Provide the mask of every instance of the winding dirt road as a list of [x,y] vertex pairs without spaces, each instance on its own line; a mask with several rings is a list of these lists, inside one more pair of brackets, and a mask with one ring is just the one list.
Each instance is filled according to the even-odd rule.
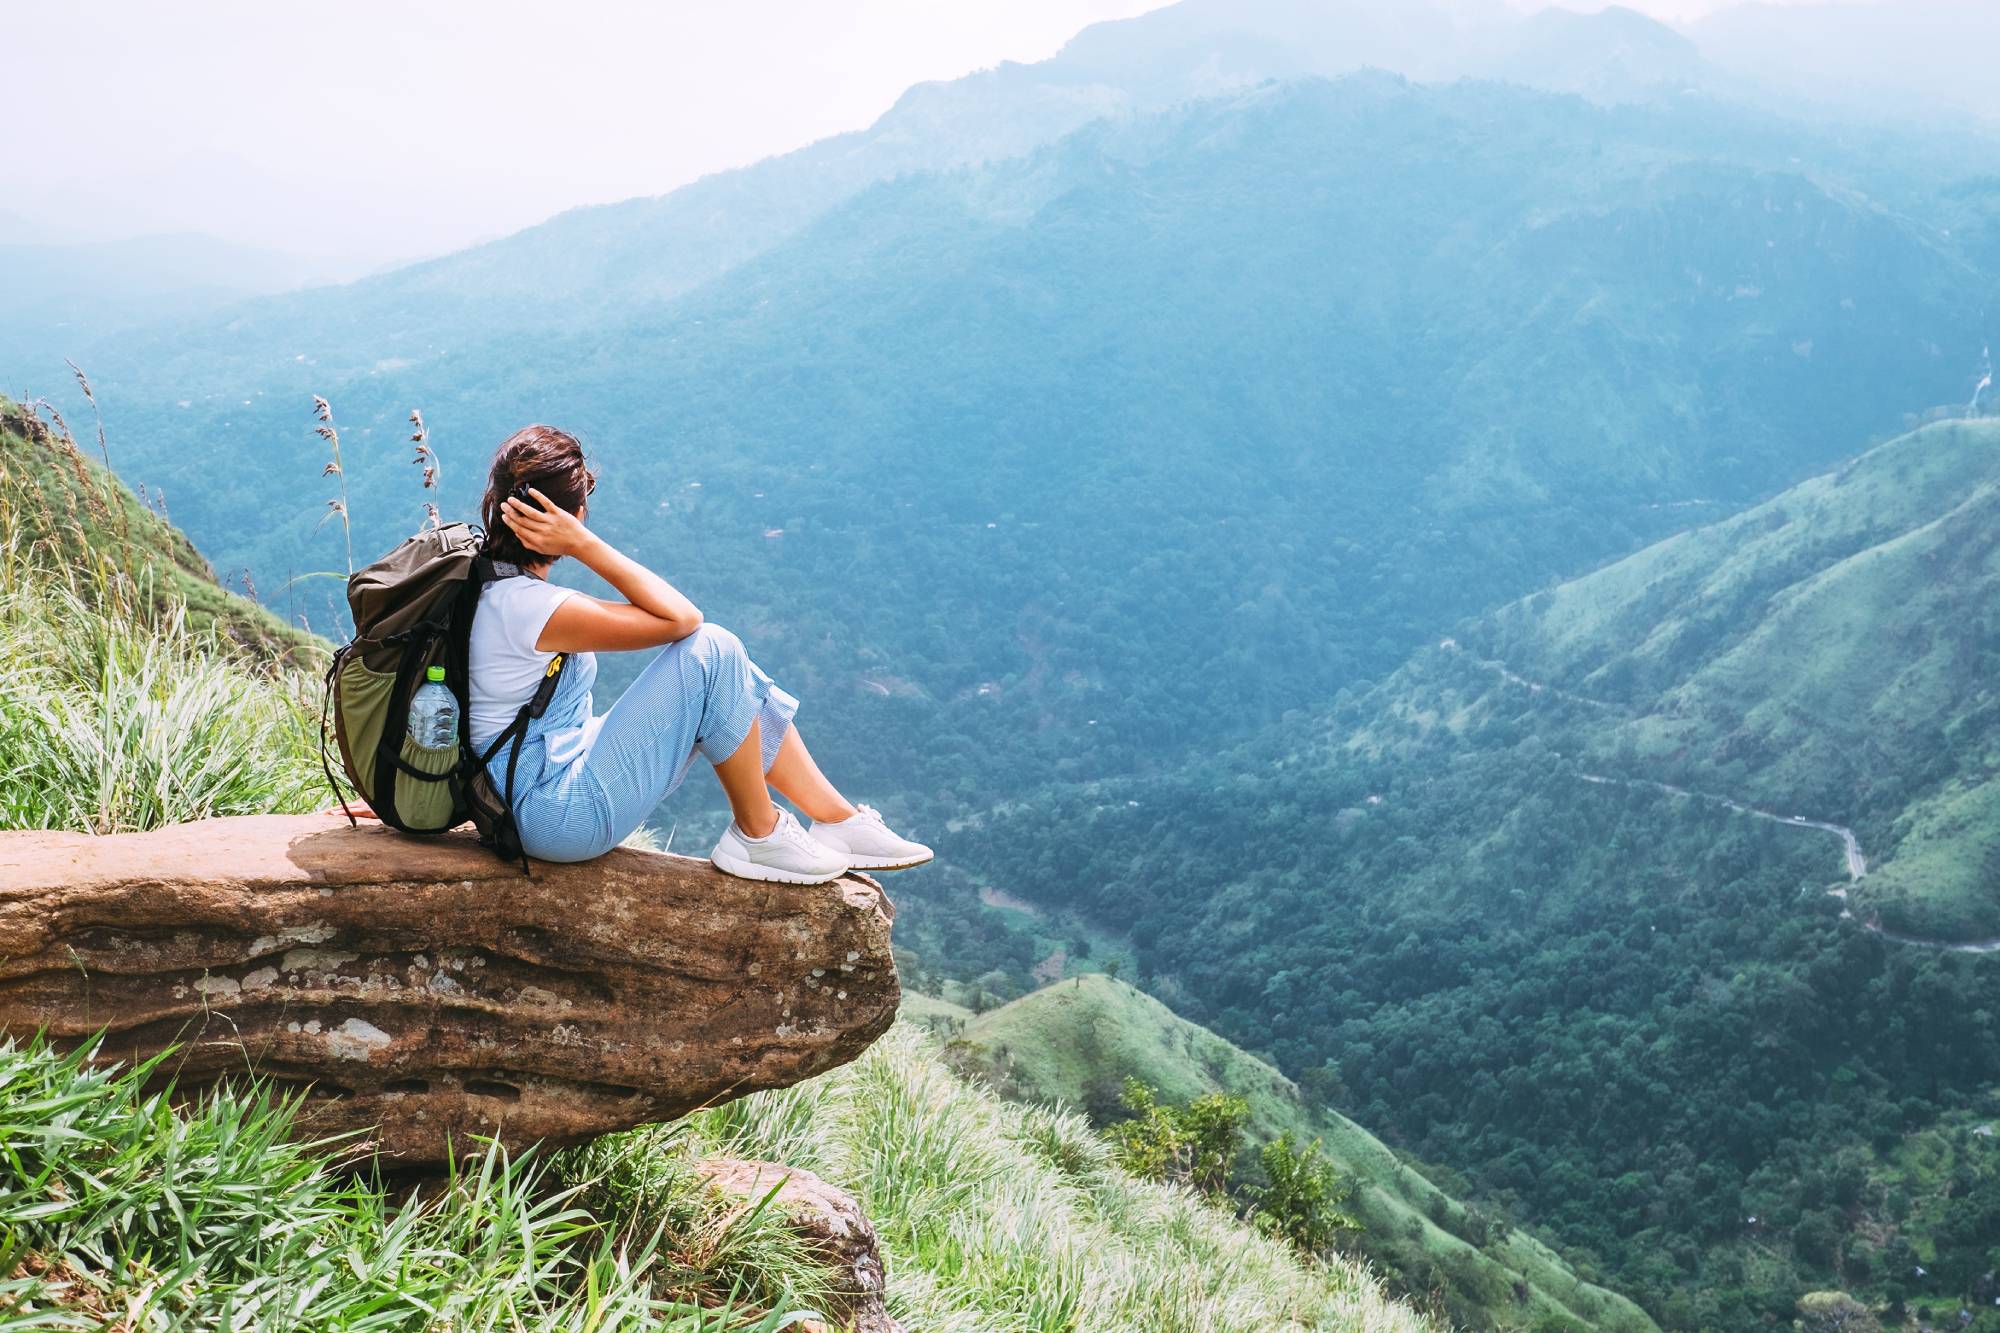
[[[1831,834],[1841,841],[1849,883],[1860,882],[1868,872],[1868,862],[1856,832],[1847,826],[1798,814],[1783,814],[1726,796],[1697,791],[1654,780],[1617,777],[1600,773],[1576,772],[1578,779],[1594,784],[1653,790],[1667,795],[1713,804],[1735,812],[1796,828],[1816,830]],[[1596,708],[1628,712],[1614,704],[1565,691],[1560,688],[1520,676],[1500,661],[1476,656],[1462,648],[1454,639],[1446,638],[1438,646],[1538,696],[1543,694]],[[1860,924],[1887,941],[1938,951],[1983,954],[2000,952],[2000,938],[1970,941],[1952,941],[1913,936],[1887,930],[1873,916]],[[1828,892],[1845,900],[1849,892],[1844,886]],[[1856,919],[1844,908],[1841,914],[1844,919]]]
[[[1793,814],[1781,814],[1718,795],[1699,792],[1656,781],[1619,778],[1602,774],[1580,772],[1575,775],[1587,783],[1645,789],[1722,806],[1732,811],[1793,827],[1823,831],[1841,839],[1850,882],[1858,882],[1867,874],[1867,862],[1856,833],[1846,826]],[[2000,953],[2000,938],[1970,941],[1951,941],[1914,936],[1888,930],[1873,917],[1860,922],[1863,928],[1890,942],[1939,951],[1977,954]],[[1848,892],[1844,887],[1828,891],[1845,901]],[[1842,919],[1856,919],[1850,911],[1842,909]]]
[[1857,836],[1849,827],[1796,814],[1786,815],[1747,804],[1728,797],[1695,791],[1661,782],[1639,779],[1622,779],[1608,775],[1587,773],[1577,774],[1584,781],[1598,784],[1650,788],[1664,793],[1719,805],[1730,810],[1794,827],[1822,830],[1841,839],[1850,881],[1859,881],[1867,874],[1868,865]]

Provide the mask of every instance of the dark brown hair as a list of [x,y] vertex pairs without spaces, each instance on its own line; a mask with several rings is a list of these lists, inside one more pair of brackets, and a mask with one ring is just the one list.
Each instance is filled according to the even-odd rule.
[[520,564],[535,563],[548,557],[525,546],[505,521],[502,502],[523,487],[534,487],[559,507],[573,515],[580,512],[597,479],[586,463],[582,446],[572,435],[551,426],[536,424],[517,431],[499,446],[493,458],[482,506],[486,554],[495,559]]

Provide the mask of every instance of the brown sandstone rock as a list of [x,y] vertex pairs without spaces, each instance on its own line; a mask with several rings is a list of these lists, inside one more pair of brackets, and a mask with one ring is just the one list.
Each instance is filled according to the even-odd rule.
[[885,1271],[872,1226],[853,1197],[804,1170],[777,1163],[743,1159],[711,1158],[697,1163],[698,1171],[726,1195],[740,1198],[748,1208],[777,1188],[770,1206],[782,1212],[843,1280],[836,1307],[825,1312],[853,1333],[902,1333],[900,1324],[889,1316],[884,1305]]
[[165,1070],[183,1091],[249,1071],[310,1092],[301,1133],[369,1130],[382,1153],[413,1164],[442,1161],[451,1142],[569,1143],[803,1079],[853,1059],[893,1022],[900,994],[890,948],[891,905],[876,885],[851,876],[818,887],[755,883],[725,876],[701,860],[623,849],[577,866],[535,862],[531,878],[459,834],[428,840],[319,815],[228,818],[103,839],[68,833],[0,833],[0,1032],[23,1038],[39,1027],[67,1046],[106,1029],[101,1059],[131,1061],[176,1044]]

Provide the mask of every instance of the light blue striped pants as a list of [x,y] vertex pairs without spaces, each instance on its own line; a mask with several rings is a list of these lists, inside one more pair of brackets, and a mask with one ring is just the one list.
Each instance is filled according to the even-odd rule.
[[[697,753],[716,763],[734,754],[759,722],[763,768],[768,771],[800,704],[749,659],[740,638],[720,627],[704,623],[693,634],[662,649],[602,719],[591,721],[590,687],[596,676],[595,656],[581,653],[568,660],[551,706],[530,728],[515,772],[513,808],[523,848],[533,858],[570,863],[602,855],[629,835],[682,783]],[[488,767],[496,787],[505,790],[505,750]]]

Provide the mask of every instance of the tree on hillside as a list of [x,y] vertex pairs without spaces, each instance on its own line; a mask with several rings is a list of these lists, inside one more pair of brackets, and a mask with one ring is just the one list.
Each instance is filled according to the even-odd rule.
[[1268,1182],[1253,1192],[1252,1220],[1264,1231],[1285,1238],[1306,1254],[1320,1254],[1329,1249],[1340,1231],[1360,1229],[1360,1223],[1344,1207],[1353,1190],[1322,1153],[1321,1140],[1296,1145],[1288,1131],[1264,1146],[1258,1154]]
[[1250,1109],[1245,1098],[1221,1093],[1208,1094],[1179,1107],[1162,1104],[1155,1089],[1136,1078],[1127,1078],[1120,1101],[1132,1118],[1111,1126],[1106,1132],[1116,1160],[1127,1170],[1144,1177],[1187,1184],[1208,1196],[1220,1195],[1227,1185]]
[[1833,1291],[1820,1291],[1806,1294],[1797,1301],[1798,1316],[1793,1325],[1802,1333],[1880,1333],[1881,1324],[1870,1310],[1845,1292]]

